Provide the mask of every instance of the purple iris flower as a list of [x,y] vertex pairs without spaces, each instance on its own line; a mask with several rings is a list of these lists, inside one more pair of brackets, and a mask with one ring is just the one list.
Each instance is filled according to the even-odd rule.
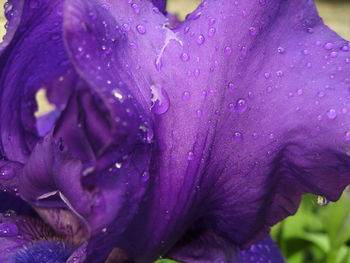
[[[4,6],[8,21],[7,34],[0,46],[0,130],[1,140],[0,185],[4,192],[1,196],[0,239],[0,261],[14,263],[61,262],[118,262],[150,262],[162,256],[186,262],[284,262],[278,249],[267,235],[271,226],[296,211],[302,193],[315,193],[335,202],[350,181],[350,45],[324,25],[312,0],[205,0],[183,23],[166,17],[165,0],[11,0]],[[51,106],[47,112],[41,115],[37,96],[44,93]],[[18,213],[4,212],[10,208]]]

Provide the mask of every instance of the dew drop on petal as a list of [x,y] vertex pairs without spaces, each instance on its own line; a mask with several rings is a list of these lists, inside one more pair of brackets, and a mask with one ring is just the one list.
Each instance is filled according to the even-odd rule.
[[284,71],[280,70],[276,72],[276,74],[278,77],[282,77],[283,76],[283,72]]
[[168,95],[165,89],[159,87],[154,85],[151,86],[152,95],[152,99],[151,112],[155,114],[160,115],[166,113],[170,106],[170,100]]
[[16,175],[14,168],[10,167],[7,167],[5,164],[4,166],[0,168],[0,179],[8,180],[12,178]]
[[247,110],[247,106],[248,108],[246,101],[244,99],[240,99],[238,100],[237,101],[236,105],[236,109],[239,113],[243,113]]
[[323,98],[325,96],[325,92],[321,91],[319,91],[317,95],[319,98]]
[[208,36],[211,37],[213,37],[215,35],[216,31],[217,30],[213,27],[209,28],[208,32]]
[[227,87],[228,87],[229,90],[233,90],[235,87],[233,83],[231,82],[229,82]]
[[150,177],[150,173],[148,171],[144,171],[142,174],[141,179],[143,182],[147,182],[148,181]]
[[130,31],[130,25],[126,23],[125,22],[122,26],[123,30],[126,31]]
[[228,47],[225,47],[224,51],[226,55],[230,55],[232,52],[232,48],[227,46]]
[[140,11],[140,9],[138,5],[134,3],[134,4],[131,5],[131,6],[134,11],[134,12],[138,14]]
[[10,237],[18,235],[19,231],[19,230],[16,224],[10,222],[0,223],[0,237]]
[[333,48],[333,44],[328,42],[328,44],[327,42],[324,46],[324,49],[329,50],[331,50]]
[[136,30],[137,28],[137,31],[141,34],[145,34],[146,32],[146,28],[142,25],[137,25]]
[[250,27],[249,30],[249,32],[251,36],[255,36],[257,33],[257,29],[254,27]]
[[261,6],[265,6],[266,4],[266,0],[259,0],[259,2]]
[[338,56],[338,53],[334,51],[330,53],[330,57],[335,58]]
[[241,132],[234,132],[234,140],[237,142],[241,142],[243,140],[243,136]]
[[327,113],[327,117],[330,119],[335,119],[337,116],[336,110],[334,109],[330,109]]
[[322,196],[317,196],[317,204],[320,206],[326,206],[329,202],[326,197]]
[[280,46],[280,47],[277,48],[278,53],[283,54],[285,53],[285,49],[284,48]]
[[191,151],[189,151],[187,155],[187,159],[188,161],[192,161],[194,158],[194,153]]
[[185,102],[186,101],[190,99],[190,92],[186,91],[185,91],[182,96],[182,98]]
[[181,60],[185,62],[189,60],[189,58],[190,58],[188,54],[184,52],[184,53],[181,54]]
[[350,131],[346,131],[344,134],[344,138],[346,141],[350,141]]
[[201,35],[203,34],[199,35],[197,39],[197,43],[198,45],[202,45],[205,41],[205,39],[203,35]]

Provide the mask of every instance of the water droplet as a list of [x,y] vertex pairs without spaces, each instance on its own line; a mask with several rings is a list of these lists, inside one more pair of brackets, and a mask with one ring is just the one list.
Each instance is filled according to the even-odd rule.
[[331,50],[333,48],[333,44],[328,42],[328,44],[327,42],[324,46],[324,49],[329,50]]
[[197,78],[200,74],[200,69],[196,69],[194,72],[194,74]]
[[327,113],[328,118],[331,119],[335,119],[337,116],[336,110],[334,109],[330,109]]
[[269,79],[270,77],[270,73],[264,73],[264,75],[265,79]]
[[234,140],[237,142],[241,142],[243,140],[243,136],[241,132],[235,132],[234,135]]
[[184,33],[187,34],[189,32],[190,28],[191,27],[186,26],[184,29]]
[[251,36],[255,36],[257,33],[257,29],[254,27],[250,27],[249,30],[249,32]]
[[231,82],[229,82],[227,87],[228,87],[229,90],[233,90],[235,87],[233,83]]
[[205,39],[203,35],[201,34],[200,34],[197,39],[197,43],[198,45],[202,45],[205,41]]
[[307,32],[311,34],[314,33],[314,29],[312,28],[307,28]]
[[150,177],[150,173],[148,171],[144,171],[142,174],[141,179],[143,182],[147,182],[148,181]]
[[276,74],[278,77],[282,77],[283,76],[283,72],[284,71],[280,70],[276,72]]
[[338,52],[333,51],[333,52],[330,53],[330,57],[335,58],[338,56]]
[[154,85],[151,86],[152,96],[152,102],[151,109],[152,113],[159,115],[166,113],[170,106],[170,100],[168,95],[165,89],[159,87]]
[[192,161],[194,158],[194,154],[191,150],[190,152],[188,152],[187,156],[187,160],[190,161]]
[[228,46],[226,47],[225,47],[224,51],[226,55],[230,55],[232,52],[232,48]]
[[240,50],[241,52],[241,53],[245,55],[247,52],[247,47],[246,46],[242,46]]
[[285,49],[282,47],[278,47],[277,51],[278,49],[278,53],[283,54],[285,53]]
[[116,168],[119,169],[122,167],[122,163],[120,162],[116,162],[115,165]]
[[344,135],[344,139],[347,141],[350,141],[350,131],[346,131]]
[[189,60],[190,58],[188,54],[184,52],[184,53],[181,54],[181,60],[185,62]]
[[233,103],[229,103],[228,106],[228,110],[230,111],[234,110],[234,104]]
[[266,0],[259,0],[259,2],[261,6],[265,6],[266,4]]
[[5,165],[0,168],[0,179],[8,180],[13,178],[16,174],[16,173],[13,167],[9,167],[8,165]]
[[122,26],[123,30],[126,31],[130,31],[130,25],[126,23],[125,22]]
[[343,46],[341,49],[342,51],[347,52],[349,51],[349,47],[347,46]]
[[157,14],[161,11],[156,7],[153,7],[153,12]]
[[236,105],[236,109],[239,113],[243,113],[247,110],[247,106],[248,108],[246,101],[244,99],[240,99],[238,100],[237,101]]
[[197,19],[201,16],[201,12],[196,12],[198,13],[193,14],[191,17],[192,20],[196,20]]
[[190,99],[190,92],[186,91],[185,91],[182,96],[182,99],[186,101]]
[[209,28],[208,32],[208,36],[211,37],[213,37],[215,35],[216,31],[217,30],[213,27]]
[[132,4],[131,6],[134,11],[134,12],[138,14],[140,11],[140,10],[137,4],[133,3],[135,4]]
[[19,231],[19,230],[16,224],[10,222],[0,223],[0,237],[10,237],[18,235]]
[[320,206],[326,206],[329,202],[326,197],[322,196],[317,196],[317,204]]
[[196,114],[199,119],[202,115],[202,111],[201,110],[198,110],[197,109]]
[[321,91],[319,91],[317,95],[319,98],[323,98],[325,96],[325,92]]
[[137,25],[136,30],[137,28],[137,31],[141,34],[145,34],[146,32],[146,28],[142,25]]
[[297,95],[301,96],[303,94],[303,90],[302,89],[298,89],[297,91]]
[[208,22],[209,26],[210,26],[214,25],[216,21],[216,19],[212,18],[209,20],[209,24]]

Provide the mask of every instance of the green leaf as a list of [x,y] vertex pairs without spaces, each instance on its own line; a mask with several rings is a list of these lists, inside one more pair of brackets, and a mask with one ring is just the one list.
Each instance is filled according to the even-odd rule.
[[181,262],[170,259],[160,259],[156,261],[154,262],[156,263],[181,263]]

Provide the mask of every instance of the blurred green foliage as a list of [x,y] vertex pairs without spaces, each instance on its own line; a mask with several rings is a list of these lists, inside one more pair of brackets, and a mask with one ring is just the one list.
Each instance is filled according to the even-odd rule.
[[340,200],[335,203],[330,203],[325,206],[321,206],[317,205],[317,197],[310,195],[304,196],[299,209],[297,213],[281,222],[272,228],[271,235],[279,246],[288,263],[299,263],[303,262],[322,263],[350,263],[350,191],[346,190]]

